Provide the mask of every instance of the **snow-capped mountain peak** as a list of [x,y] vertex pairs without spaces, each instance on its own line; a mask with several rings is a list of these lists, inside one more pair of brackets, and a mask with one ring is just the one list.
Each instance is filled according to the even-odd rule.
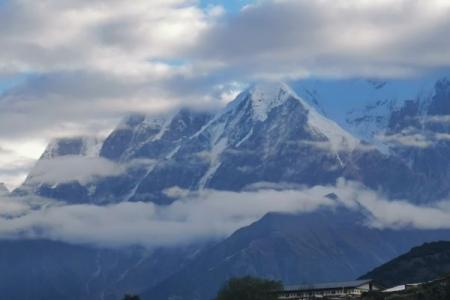
[[299,98],[292,89],[288,88],[290,87],[284,83],[280,82],[266,82],[262,83],[258,83],[251,86],[247,91],[253,108],[254,118],[260,121],[264,121],[267,117],[268,113],[274,108],[283,104],[291,97],[299,99]]
[[249,99],[251,102],[253,118],[258,121],[264,122],[267,118],[269,113],[275,108],[280,106],[290,99],[298,101],[303,108],[307,111],[307,122],[311,129],[323,135],[328,139],[330,146],[333,150],[338,151],[344,147],[349,150],[353,150],[360,142],[359,140],[339,126],[337,123],[325,117],[303,99],[293,90],[286,84],[282,82],[262,82],[254,84],[235,101],[240,102]]

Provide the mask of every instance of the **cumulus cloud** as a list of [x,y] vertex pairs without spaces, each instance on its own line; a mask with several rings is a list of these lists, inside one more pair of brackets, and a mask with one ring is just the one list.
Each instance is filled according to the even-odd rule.
[[449,30],[450,3],[441,0],[419,1],[410,0],[382,1],[341,0],[335,1],[280,0],[262,1],[247,6],[236,15],[225,17],[223,8],[215,6],[205,10],[198,8],[196,1],[183,0],[155,1],[137,0],[131,4],[121,1],[71,1],[26,2],[14,0],[2,4],[1,17],[2,22],[0,52],[0,64],[2,72],[32,71],[105,70],[109,73],[128,74],[169,74],[175,65],[189,64],[194,60],[193,68],[200,71],[224,68],[236,75],[243,71],[252,76],[302,76],[310,74],[341,75],[404,75],[422,68],[446,66],[450,63],[447,53],[450,47],[449,41],[442,38]]
[[[151,1],[140,0],[132,2],[96,0],[92,1],[52,0],[43,2],[12,0],[1,3],[0,11],[0,76],[6,78],[22,73],[22,78],[11,88],[0,94],[0,138],[27,138],[31,136],[47,140],[56,136],[106,132],[112,128],[119,118],[130,112],[142,111],[157,112],[168,109],[193,99],[199,99],[200,93],[180,97],[184,91],[176,92],[180,82],[189,77],[192,71],[184,61],[188,58],[180,58],[183,51],[197,42],[200,34],[219,15],[220,9],[211,8],[207,10],[200,9],[195,1],[189,0]],[[191,91],[198,85],[193,83]]]
[[421,1],[405,0],[391,1],[387,0],[379,1],[342,0],[334,1],[307,1],[274,0],[261,2],[246,7],[240,14],[224,23],[220,23],[211,27],[207,32],[200,47],[195,49],[199,59],[212,68],[226,68],[235,74],[243,73],[257,78],[262,77],[302,77],[311,75],[318,76],[366,76],[377,77],[405,76],[429,68],[446,66],[450,65],[450,60],[447,54],[450,47],[450,43],[442,38],[450,30],[450,3],[441,0]]
[[12,0],[1,4],[0,15],[2,25],[0,31],[2,38],[0,44],[0,70],[4,72],[31,71],[46,71],[91,69],[131,74],[141,71],[152,72],[166,72],[162,64],[152,63],[152,59],[172,58],[188,45],[195,43],[199,34],[206,27],[208,15],[197,7],[194,1],[184,0],[154,1],[136,0],[131,6],[128,2],[97,0],[92,1],[52,0],[43,2]]
[[[39,205],[43,200],[35,200],[33,210],[28,206],[8,207],[0,217],[0,236],[7,238],[46,238],[74,243],[83,243],[111,247],[117,247],[137,244],[147,247],[168,247],[208,240],[222,239],[241,227],[251,224],[269,212],[292,213],[309,213],[321,208],[332,208],[341,206],[360,211],[367,216],[367,226],[382,228],[400,228],[409,227],[425,229],[450,228],[450,201],[444,201],[433,206],[417,206],[406,201],[397,200],[389,201],[379,194],[357,183],[340,180],[334,186],[317,186],[310,188],[288,185],[273,186],[261,183],[246,191],[238,192],[207,190],[191,192],[174,187],[166,191],[172,196],[176,196],[178,200],[167,206],[159,206],[152,203],[126,202],[106,206],[86,205],[67,205],[48,202]],[[0,205],[10,205],[15,202],[1,200]],[[338,197],[328,197],[331,193]]]

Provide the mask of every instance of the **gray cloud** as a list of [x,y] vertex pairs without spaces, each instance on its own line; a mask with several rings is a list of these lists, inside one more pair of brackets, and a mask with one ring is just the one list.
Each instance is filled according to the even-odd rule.
[[214,68],[224,68],[236,75],[243,74],[253,77],[301,77],[310,75],[319,76],[403,76],[430,68],[448,66],[450,59],[447,54],[450,48],[450,42],[443,38],[450,29],[450,6],[448,2],[436,0],[426,1],[405,0],[401,1],[313,1],[303,0],[297,1],[279,0],[277,1],[266,1],[250,6],[232,19],[211,27],[207,33],[200,47],[195,49],[198,59]]
[[37,161],[27,178],[27,182],[31,184],[43,184],[56,185],[76,181],[83,185],[93,182],[99,178],[104,178],[110,176],[117,176],[121,174],[137,167],[144,167],[149,168],[155,165],[156,161],[151,159],[135,159],[125,164],[120,164],[111,160],[100,157],[93,153],[90,155],[68,155],[44,158]]
[[9,238],[19,237],[24,238],[47,238],[66,241],[74,243],[87,243],[113,247],[134,244],[138,244],[149,247],[171,246],[224,237],[241,227],[247,225],[256,220],[269,211],[309,211],[324,203],[329,203],[329,199],[308,199],[304,197],[297,191],[289,191],[283,192],[267,190],[265,191],[240,193],[209,191],[192,194],[188,193],[182,198],[169,206],[158,206],[151,203],[135,203],[127,202],[106,206],[84,205],[67,205],[51,206],[37,210],[12,218],[0,218],[0,235]]
[[112,161],[99,157],[90,157],[71,155],[67,155],[50,159],[43,159],[38,161],[29,176],[29,183],[39,183],[56,184],[75,181],[85,184],[93,180],[97,177],[115,176],[125,171],[124,167],[120,166]]
[[382,142],[392,146],[398,146],[416,148],[426,148],[434,146],[440,142],[446,142],[450,141],[450,134],[444,133],[439,133],[423,130],[417,130],[413,128],[408,128],[399,133],[389,134],[380,134],[376,136],[376,139]]
[[0,95],[0,138],[20,138],[32,136],[47,140],[56,136],[69,135],[106,131],[112,128],[119,117],[131,112],[144,111],[154,112],[169,109],[180,102],[171,91],[176,84],[167,85],[179,76],[189,76],[189,68],[170,64],[171,59],[177,59],[182,51],[196,41],[199,34],[212,21],[209,12],[198,8],[195,1],[187,0],[152,1],[138,0],[131,5],[122,1],[112,1],[96,0],[92,1],[52,0],[44,2],[25,2],[18,0],[12,0],[1,4],[0,14],[0,74],[23,74],[27,78],[16,87]]
[[[65,205],[48,202],[42,203],[43,199],[33,201],[33,205],[39,209],[31,209],[27,201],[17,202],[17,199],[0,201],[6,208],[0,219],[0,236],[8,238],[47,238],[75,243],[85,243],[110,247],[138,244],[148,247],[173,246],[207,240],[224,238],[236,230],[257,220],[269,212],[294,213],[307,213],[322,207],[333,207],[342,206],[357,210],[364,208],[367,214],[367,226],[396,228],[409,227],[425,229],[450,228],[450,201],[443,201],[433,206],[417,206],[406,201],[397,200],[389,201],[376,192],[366,188],[357,183],[339,180],[335,186],[317,186],[310,188],[303,188],[283,185],[275,187],[263,184],[255,185],[252,190],[241,192],[232,192],[209,190],[194,192],[173,188],[166,191],[172,196],[176,196],[179,200],[168,206],[160,206],[149,203],[136,203],[126,202],[107,206],[85,205]],[[325,196],[334,192],[340,199],[334,200]],[[22,203],[19,207],[7,207],[13,204]]]
[[[107,1],[103,0],[85,1],[64,0],[66,1],[26,2],[14,0],[3,3],[0,12],[1,27],[0,32],[2,36],[0,43],[0,72],[23,71],[48,71],[88,69],[125,72],[129,74],[138,71],[158,71],[151,65],[144,62],[151,58],[171,58],[187,45],[195,41],[198,34],[206,24],[208,16],[195,6],[194,2],[188,0],[152,1],[137,0],[131,5],[122,1]],[[59,30],[63,25],[65,30]]]
[[0,172],[5,175],[14,176],[24,174],[26,174],[35,162],[34,160],[30,159],[18,159],[20,160],[15,160],[6,164],[2,164],[0,167]]
[[[34,165],[35,161],[34,159],[27,156],[22,153],[27,146],[26,144],[22,149],[17,149],[14,144],[9,144],[4,148],[0,148],[0,183],[2,182],[6,184],[9,188],[13,188],[22,182],[33,165]],[[2,145],[3,141],[0,141],[0,145]]]

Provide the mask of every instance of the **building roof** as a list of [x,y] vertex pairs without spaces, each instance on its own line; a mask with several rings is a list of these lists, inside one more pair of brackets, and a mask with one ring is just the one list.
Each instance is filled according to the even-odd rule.
[[386,293],[393,292],[404,291],[406,289],[406,285],[400,285],[396,286],[383,290],[383,292],[388,292]]
[[402,291],[412,287],[416,287],[421,285],[424,283],[411,283],[409,284],[405,284],[396,286],[383,290],[383,292],[393,292]]
[[371,278],[366,280],[359,280],[343,282],[317,283],[319,284],[308,284],[298,285],[288,286],[284,287],[284,291],[292,291],[321,290],[328,289],[349,288],[355,288],[368,283],[372,282]]

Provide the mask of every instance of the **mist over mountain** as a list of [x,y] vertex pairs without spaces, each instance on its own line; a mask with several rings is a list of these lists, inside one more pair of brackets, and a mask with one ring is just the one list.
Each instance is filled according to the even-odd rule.
[[[85,299],[112,299],[127,291],[138,293],[149,299],[204,299],[212,297],[223,281],[233,276],[251,275],[280,280],[291,284],[353,279],[423,242],[450,239],[448,192],[448,135],[446,103],[450,103],[450,83],[441,77],[425,92],[418,87],[407,92],[417,98],[392,98],[394,89],[389,81],[355,81],[351,83],[365,86],[358,93],[366,93],[367,104],[363,110],[342,108],[341,117],[332,118],[328,112],[333,108],[326,105],[328,94],[337,89],[352,95],[348,82],[335,81],[294,85],[298,93],[284,83],[263,82],[252,85],[225,107],[216,111],[185,108],[157,115],[133,114],[128,116],[103,140],[90,137],[69,137],[52,141],[20,187],[15,190],[0,203],[5,209],[1,227],[3,236],[23,240],[5,241],[4,261],[21,261],[27,254],[34,258],[27,264],[41,274],[50,265],[54,271],[45,276],[27,276],[26,283],[35,294],[51,300],[81,290]],[[65,253],[77,258],[77,264],[59,268],[60,263],[50,257],[64,257]],[[8,284],[0,288],[13,299],[27,298]],[[74,276],[69,287],[57,280],[67,269]],[[19,272],[8,276],[9,280],[19,280]],[[22,249],[41,249],[30,254]],[[64,285],[56,291],[54,285]]]
[[[128,294],[151,300],[211,300],[222,284],[232,277],[251,275],[294,285],[355,279],[424,243],[450,240],[450,38],[450,1],[436,0],[367,1],[275,0],[144,0],[122,1],[100,0],[48,0],[42,1],[0,0],[0,270],[0,298],[8,300],[59,300],[63,299],[118,300]],[[446,266],[446,255],[431,256],[393,264],[400,269],[392,277],[400,277],[417,265],[420,276],[437,273],[423,268],[424,264]]]
[[[344,127],[326,117],[286,85],[275,83],[256,84],[242,93],[224,109],[215,113],[186,109],[160,116],[133,115],[126,118],[101,144],[86,137],[53,141],[17,193],[31,193],[73,203],[114,203],[122,201],[149,201],[160,204],[168,204],[175,200],[163,192],[174,186],[190,190],[214,189],[238,191],[258,182],[285,183],[311,186],[335,183],[338,178],[358,181],[373,189],[380,189],[391,198],[405,199],[418,203],[428,203],[440,200],[448,194],[448,176],[445,152],[449,144],[445,122],[446,111],[433,112],[448,100],[448,86],[446,79],[440,79],[425,99],[406,100],[384,112],[383,123],[375,113],[347,120]],[[378,100],[389,83],[374,85],[369,82],[370,88],[377,91],[372,108],[387,105],[392,92],[387,90],[385,103]],[[350,134],[364,127],[378,128],[365,137]],[[82,168],[75,174],[67,173],[68,166]],[[430,107],[425,111],[411,108],[412,104]],[[315,102],[319,105],[321,91],[316,89]],[[314,94],[309,92],[309,103]],[[351,128],[347,132],[343,127]]]
[[179,271],[143,294],[145,299],[211,299],[226,279],[246,275],[281,280],[285,284],[305,284],[319,282],[333,282],[345,280],[354,280],[367,270],[379,265],[401,254],[422,241],[431,241],[450,238],[450,232],[446,230],[423,230],[409,229],[397,230],[387,229],[381,230],[364,226],[364,214],[343,210],[320,210],[314,213],[295,215],[268,214],[259,221],[239,230],[222,242],[207,250]]
[[9,194],[9,190],[8,189],[5,185],[4,183],[0,183],[0,195],[4,195]]

